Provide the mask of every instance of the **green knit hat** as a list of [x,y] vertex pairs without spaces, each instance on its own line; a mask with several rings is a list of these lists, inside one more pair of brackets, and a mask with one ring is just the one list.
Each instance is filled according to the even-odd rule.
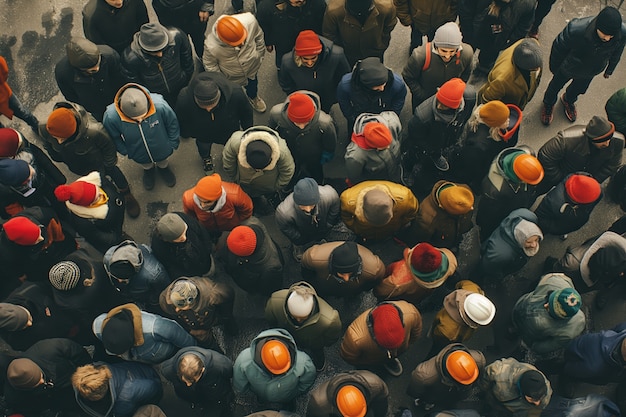
[[567,288],[554,291],[549,295],[548,304],[548,310],[550,315],[555,318],[562,319],[567,319],[572,317],[580,310],[582,302],[580,294],[573,288]]
[[504,172],[506,177],[510,180],[518,183],[522,182],[516,174],[513,167],[514,162],[517,157],[526,154],[522,151],[517,151],[507,154],[502,160],[502,168]]

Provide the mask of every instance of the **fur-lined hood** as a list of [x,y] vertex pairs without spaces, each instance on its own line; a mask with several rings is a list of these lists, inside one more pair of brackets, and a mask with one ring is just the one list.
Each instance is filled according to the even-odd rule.
[[244,168],[249,169],[253,169],[247,161],[246,152],[247,147],[252,141],[260,140],[266,143],[271,148],[271,158],[270,162],[266,167],[261,170],[266,171],[270,171],[274,169],[280,156],[279,140],[281,139],[278,133],[274,130],[268,127],[262,126],[254,126],[244,131],[241,137],[238,158],[239,164]]

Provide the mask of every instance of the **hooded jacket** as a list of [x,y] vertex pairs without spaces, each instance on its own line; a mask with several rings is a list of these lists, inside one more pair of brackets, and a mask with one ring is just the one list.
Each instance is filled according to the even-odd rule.
[[367,370],[353,370],[345,372],[339,373],[312,390],[309,396],[309,401],[306,414],[309,417],[319,417],[338,416],[342,415],[336,405],[337,392],[344,386],[349,385],[357,387],[363,394],[366,401],[367,417],[384,417],[387,415],[389,390],[386,383],[377,375]]
[[512,322],[525,345],[532,351],[540,355],[551,353],[563,348],[572,340],[583,332],[586,324],[586,320],[584,312],[580,310],[571,318],[562,319],[554,318],[544,306],[547,302],[547,298],[551,292],[574,287],[570,278],[560,273],[545,274],[539,282],[535,290],[520,297],[512,310]]
[[[202,142],[218,143],[223,145],[235,131],[249,129],[253,124],[253,111],[247,97],[240,86],[230,81],[220,73],[214,72],[202,72],[192,78],[188,86],[182,89],[176,102],[175,111],[180,125],[182,137],[192,137]],[[220,92],[220,98],[217,106],[208,113],[204,108],[200,108],[196,103],[193,92],[200,80],[212,80],[217,85]]]
[[405,333],[402,345],[398,348],[390,352],[378,345],[374,337],[371,313],[374,308],[370,308],[361,314],[348,326],[341,344],[340,351],[341,357],[348,363],[355,366],[381,364],[389,358],[390,353],[394,358],[408,350],[411,344],[415,343],[420,336],[422,331],[422,318],[420,313],[414,305],[405,301],[391,301],[384,304],[390,304],[396,308],[403,324]]
[[[296,397],[307,392],[312,386],[316,377],[315,365],[307,354],[297,349],[294,338],[285,329],[266,329],[252,340],[250,347],[243,350],[236,358],[233,369],[233,388],[236,394],[241,394],[250,391],[256,394],[259,402],[271,402],[286,403],[292,401]],[[281,375],[273,375],[264,366],[260,356],[261,347],[267,339],[278,339],[288,347],[291,359],[290,368]]]
[[283,55],[280,70],[278,74],[278,80],[281,87],[286,94],[290,94],[298,90],[305,90],[314,92],[319,95],[321,103],[321,108],[328,113],[332,105],[337,102],[337,86],[343,76],[351,71],[342,47],[333,43],[333,42],[322,36],[318,36],[322,45],[322,51],[318,56],[318,60],[311,69],[303,65],[298,67],[294,61],[295,55],[294,50]]
[[[140,164],[145,164],[159,162],[168,158],[179,145],[180,137],[179,123],[174,112],[161,95],[151,93],[143,87],[137,84],[128,84],[118,91],[114,102],[108,106],[103,119],[103,124],[113,139],[119,153]],[[144,119],[139,123],[125,115],[122,111],[120,105],[120,99],[126,88],[140,88],[145,94],[148,101],[148,111]]]
[[[265,305],[265,318],[271,326],[276,326],[286,330],[290,333],[301,347],[316,350],[329,346],[338,341],[342,334],[342,323],[338,311],[317,295],[314,286],[304,281],[293,284],[287,289],[277,291],[272,294]],[[313,296],[314,302],[313,310],[307,319],[300,323],[293,319],[288,309],[287,302],[291,294],[297,290],[302,290]]]
[[95,170],[102,171],[106,168],[115,166],[117,162],[117,155],[114,142],[104,126],[100,123],[79,104],[67,102],[57,102],[53,109],[65,108],[71,110],[75,115],[77,126],[76,133],[60,144],[47,130],[45,122],[39,126],[39,135],[44,141],[44,147],[54,161],[65,163],[72,172],[79,175],[86,175]]
[[606,102],[605,107],[607,117],[615,126],[616,131],[623,133],[626,132],[626,88],[622,88],[614,93]]
[[[289,183],[295,171],[295,163],[284,139],[281,138],[277,132],[264,126],[256,126],[243,131],[236,131],[230,138],[224,147],[222,155],[224,171],[252,197],[273,193],[281,189]],[[246,151],[249,144],[257,140],[262,141],[268,145],[271,151],[269,164],[264,169],[255,169],[247,162]]]
[[[355,184],[365,180],[386,180],[393,181],[398,177],[400,164],[400,137],[402,128],[400,120],[395,112],[385,111],[379,114],[363,113],[358,116],[354,125],[351,142],[347,146],[344,158],[347,176],[351,184]],[[392,137],[391,144],[384,150],[369,147],[365,142],[363,134],[365,125],[374,122],[384,124],[390,130]]]
[[226,78],[235,83],[242,86],[247,85],[249,79],[255,79],[258,72],[265,53],[264,33],[253,14],[249,12],[231,15],[242,23],[247,32],[247,36],[243,44],[238,47],[231,46],[221,41],[217,34],[217,26],[218,18],[208,34],[205,41],[203,57],[202,58],[205,71],[210,72],[221,72]]
[[[388,181],[364,181],[344,191],[340,196],[341,208],[341,217],[346,226],[356,234],[365,239],[371,239],[382,240],[390,237],[414,220],[418,211],[418,201],[409,188],[403,186],[399,184]],[[393,216],[387,224],[380,226],[375,226],[369,223],[365,217],[363,211],[363,200],[366,193],[373,189],[380,189],[389,195],[393,201]]]

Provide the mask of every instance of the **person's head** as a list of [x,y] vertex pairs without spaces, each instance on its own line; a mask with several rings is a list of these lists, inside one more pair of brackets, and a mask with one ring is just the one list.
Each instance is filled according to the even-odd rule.
[[76,288],[81,284],[81,286],[89,286],[93,284],[94,270],[92,266],[87,260],[83,258],[76,252],[74,252],[61,261],[52,266],[48,273],[48,279],[53,288],[59,291],[70,291]]
[[244,153],[245,159],[241,158],[239,159],[241,163],[245,163],[255,170],[262,170],[268,167],[272,163],[274,151],[270,145],[275,139],[268,131],[258,130],[248,130],[243,137],[246,141]]
[[323,49],[323,47],[318,35],[313,30],[305,30],[300,32],[295,41],[294,53],[294,57],[296,65],[311,68],[316,64]]
[[77,121],[77,115],[74,110],[66,107],[59,107],[52,111],[47,120],[46,127],[48,133],[61,144],[71,137],[74,136],[77,131],[78,122]]
[[445,356],[445,369],[452,379],[453,379],[460,384],[465,385],[470,385],[478,379],[479,373],[478,365],[472,356],[466,350],[459,349],[451,352]]
[[287,298],[287,310],[291,318],[293,318],[296,322],[301,323],[308,319],[313,312],[315,307],[315,297],[314,292],[311,288],[304,286],[295,286]]
[[526,71],[535,71],[542,67],[543,63],[542,57],[542,53],[537,40],[533,38],[526,38],[519,44],[515,48],[513,52],[513,62],[517,68]]
[[503,129],[507,128],[509,123],[510,109],[502,102],[498,100],[494,100],[481,105],[478,110],[478,114],[481,122],[492,128]]
[[193,189],[194,199],[199,208],[206,211],[212,210],[216,205],[218,201],[222,196],[223,193],[221,176],[216,173],[209,176],[206,176],[199,180]]
[[578,313],[582,305],[582,300],[580,294],[573,288],[566,288],[562,289],[556,290],[550,292],[544,305],[544,307],[548,312],[551,317],[558,319],[569,319]]
[[21,133],[14,129],[8,128],[0,128],[0,158],[14,158],[19,152],[22,146],[24,139]]
[[460,107],[463,102],[463,95],[467,84],[459,78],[452,78],[439,87],[436,94],[437,108],[441,112],[445,113],[449,112],[453,113]]
[[107,4],[115,8],[122,8],[123,4],[124,4],[124,0],[104,0]]
[[191,387],[199,381],[203,375],[205,370],[205,365],[201,358],[197,355],[191,352],[189,352],[182,355],[178,361],[177,374],[181,381],[187,385],[185,386]]
[[368,147],[372,149],[383,150],[387,149],[391,145],[393,138],[392,134],[390,130],[385,124],[376,121],[372,121],[364,125],[363,132],[363,136],[364,140]]
[[247,30],[243,25],[236,17],[228,15],[224,15],[219,18],[215,24],[215,31],[218,38],[224,43],[233,47],[241,46],[245,41],[247,37]]
[[216,108],[220,101],[221,96],[221,92],[217,84],[211,79],[211,75],[205,72],[202,72],[195,77],[195,85],[193,85],[193,92],[194,100],[197,106],[209,112]]
[[163,51],[169,42],[169,34],[167,28],[156,22],[142,24],[140,28],[138,39],[138,43],[143,52],[159,58],[163,56]]
[[478,293],[471,293],[466,296],[461,311],[461,316],[466,323],[472,328],[476,328],[479,326],[485,326],[491,323],[496,313],[496,308],[492,301],[482,294]]
[[198,298],[199,294],[197,286],[190,280],[183,277],[173,282],[170,286],[169,300],[174,307],[176,312],[184,311],[192,309]]
[[622,25],[622,18],[618,9],[608,6],[603,9],[596,17],[596,33],[599,39],[604,42],[607,42],[620,33]]
[[187,234],[188,226],[181,216],[175,213],[167,213],[161,217],[156,226],[157,233],[160,239],[166,242],[175,243],[183,243],[187,241]]
[[24,358],[19,358],[12,360],[7,369],[7,382],[14,388],[21,390],[31,390],[43,384],[44,382],[44,374],[42,370],[35,362],[30,359]]
[[439,287],[444,283],[449,265],[448,257],[445,253],[426,242],[422,242],[410,249],[407,258],[411,271],[420,286],[431,289]]
[[32,167],[26,162],[22,160],[7,158],[0,159],[0,183],[10,187],[18,188],[27,183],[28,183],[32,176]]
[[348,13],[358,18],[363,16],[367,16],[374,7],[373,0],[346,0],[345,7]]
[[289,5],[293,7],[302,7],[306,2],[306,0],[288,0]]
[[292,364],[291,354],[287,345],[282,340],[276,339],[269,339],[262,344],[260,354],[262,363],[267,371],[273,375],[282,375],[290,369]]
[[80,396],[89,401],[101,401],[109,392],[109,382],[112,377],[112,373],[107,365],[99,365],[90,364],[78,367],[72,376],[71,381],[74,388]]
[[528,403],[538,406],[543,399],[547,395],[548,389],[544,375],[540,372],[536,370],[528,370],[523,373],[518,382],[520,393]]
[[393,217],[394,201],[388,193],[382,189],[378,188],[373,188],[365,192],[362,201],[362,211],[364,219],[373,226],[378,227],[389,223]]
[[329,259],[329,273],[333,276],[341,283],[356,279],[360,276],[362,268],[362,259],[358,252],[358,245],[354,242],[348,241],[339,245],[331,251]]
[[569,176],[565,182],[565,191],[567,196],[573,203],[580,204],[591,204],[596,202],[601,198],[602,194],[601,186],[596,179],[589,175],[578,174],[574,174]]
[[514,236],[520,247],[527,256],[534,256],[539,250],[539,243],[543,238],[543,234],[538,225],[525,219],[521,219],[514,228]]
[[383,65],[379,58],[375,57],[368,57],[358,62],[355,68],[357,74],[353,74],[353,78],[356,75],[358,78],[359,82],[364,88],[379,92],[383,92],[389,79],[389,69]]
[[134,85],[128,85],[122,87],[123,91],[119,96],[118,105],[119,103],[119,108],[125,116],[137,122],[140,122],[144,120],[150,108],[150,103],[145,91],[138,86]]
[[96,74],[100,70],[101,57],[100,50],[96,44],[82,37],[72,37],[66,45],[66,52],[69,64],[73,67],[88,75]]
[[29,218],[22,216],[15,216],[5,222],[2,226],[4,233],[8,240],[20,246],[34,246],[44,241],[43,231],[44,233],[44,226],[32,222]]
[[351,384],[345,384],[337,392],[335,400],[335,403],[342,417],[364,417],[367,412],[367,401],[362,391],[358,386]]
[[33,325],[31,313],[24,307],[15,304],[5,303],[0,303],[0,329],[10,332],[20,331]]
[[234,228],[228,235],[226,243],[228,250],[235,255],[239,257],[247,257],[253,255],[257,248],[261,247],[264,241],[264,235],[263,230],[258,226],[254,224],[250,225],[241,225]]
[[615,128],[614,124],[602,116],[593,116],[586,126],[585,129],[585,134],[592,144],[594,146],[599,149],[610,147],[610,142],[615,132]]
[[288,97],[287,114],[288,119],[295,124],[298,128],[303,129],[309,124],[314,117],[317,109],[313,100],[309,95],[299,92],[295,92]]
[[316,181],[311,178],[307,177],[299,180],[295,185],[293,191],[293,199],[298,209],[310,215],[314,210],[316,205],[319,203],[320,199],[319,187]]
[[383,348],[389,350],[394,350],[400,347],[404,343],[405,337],[405,330],[398,309],[392,303],[383,303],[373,308],[370,314],[372,330],[376,343]]
[[465,215],[466,214],[473,210],[474,198],[472,191],[467,186],[463,186],[448,182],[441,185],[437,188],[435,195],[436,195],[439,207],[449,214],[457,216]]
[[435,51],[441,58],[446,63],[451,61],[452,59],[462,47],[462,35],[458,25],[453,22],[447,22],[438,28],[435,32],[433,40],[433,47]]
[[85,207],[90,207],[94,202],[98,201],[101,194],[101,192],[97,186],[89,182],[83,181],[76,181],[68,185],[60,185],[54,189],[55,198],[62,202],[69,202],[74,205]]
[[608,245],[600,248],[590,256],[588,264],[590,273],[593,280],[597,280],[603,285],[610,286],[619,280],[623,278],[626,272],[626,252],[620,245]]
[[133,319],[132,313],[128,309],[123,309],[114,315],[104,320],[101,332],[101,340],[107,352],[113,355],[121,355],[130,350],[135,345],[135,339]]
[[532,185],[536,185],[540,183],[544,176],[544,170],[539,160],[534,156],[522,151],[518,151],[510,153],[503,158],[502,157],[501,166],[506,177],[516,183],[523,183]]
[[131,280],[135,277],[142,268],[144,259],[142,252],[138,245],[132,240],[126,240],[106,252],[111,255],[106,263],[105,261],[105,268],[110,278],[113,285],[118,289],[129,284]]

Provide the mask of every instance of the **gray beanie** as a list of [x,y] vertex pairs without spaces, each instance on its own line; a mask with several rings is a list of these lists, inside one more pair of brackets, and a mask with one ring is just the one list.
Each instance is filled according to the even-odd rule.
[[167,242],[171,242],[180,237],[186,230],[188,226],[182,218],[178,214],[174,213],[166,213],[158,222],[156,228],[158,233],[162,240]]
[[67,291],[76,287],[81,277],[81,270],[76,262],[65,260],[54,265],[49,271],[49,280],[52,286],[58,290],[63,291]]
[[72,37],[66,45],[66,52],[68,60],[71,66],[82,70],[91,68],[98,64],[100,57],[100,52],[98,46],[94,43],[84,38],[76,37]]
[[319,188],[317,183],[314,179],[306,177],[300,180],[295,184],[293,192],[293,198],[296,205],[306,206],[315,205],[319,202],[320,198]]
[[533,70],[542,66],[543,63],[542,58],[542,54],[538,43],[536,39],[526,38],[520,44],[516,46],[513,52],[513,63],[519,68],[523,70]]
[[385,192],[379,189],[373,189],[366,192],[363,198],[362,208],[365,219],[374,226],[382,226],[390,222],[393,216],[393,207],[394,203],[391,197]]
[[120,96],[119,103],[121,109],[125,116],[132,118],[142,116],[148,112],[149,106],[148,99],[145,92],[138,87],[132,86],[126,88]]
[[29,318],[27,309],[18,305],[6,303],[0,303],[0,329],[8,331],[18,331],[24,329],[27,323]]
[[453,22],[447,22],[441,26],[437,29],[434,36],[433,41],[434,46],[444,48],[457,49],[461,46],[462,40],[462,34],[457,24]]
[[163,50],[169,41],[168,30],[160,24],[155,22],[156,23],[147,23],[142,25],[139,32],[138,41],[140,47],[144,50],[150,52],[157,52]]

